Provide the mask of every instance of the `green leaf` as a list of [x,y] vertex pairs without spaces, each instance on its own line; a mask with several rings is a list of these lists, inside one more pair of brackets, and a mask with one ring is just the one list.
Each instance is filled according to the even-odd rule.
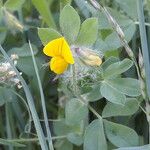
[[149,12],[150,6],[150,0],[148,0],[145,7],[147,11],[148,10]]
[[[0,27],[0,28],[4,28],[6,31],[8,29],[5,27],[3,27],[3,22],[4,16],[4,12],[2,8],[2,4],[0,2],[0,25],[2,25],[2,27]],[[5,29],[5,28],[6,28],[7,29]]]
[[135,20],[138,18],[137,11],[137,6],[135,5],[137,1],[138,0],[122,0],[124,1],[120,0],[115,0],[119,5],[120,7],[127,15],[128,16]]
[[118,75],[128,70],[133,64],[133,62],[129,59],[125,58],[127,59],[122,60],[124,61],[117,62],[112,64],[107,68],[106,69],[104,72],[104,78],[110,78],[116,76],[114,75]]
[[104,132],[103,124],[102,120],[97,119],[97,120],[92,121],[86,129],[85,131],[84,140],[84,150],[107,150],[107,145]]
[[139,144],[139,139],[137,133],[132,129],[123,125],[119,124],[104,120],[104,124],[107,137],[111,143],[113,143],[115,146],[120,147],[136,146]]
[[[126,29],[131,25],[134,25],[134,22],[128,17],[124,15],[118,11],[112,8],[108,7],[107,6],[107,10],[110,12],[111,16],[113,16],[120,26],[121,28]],[[112,27],[104,13],[99,11],[98,18],[99,16],[99,28],[100,30],[105,29],[112,29]]]
[[132,147],[120,148],[114,150],[150,150],[150,144],[147,145],[135,147]]
[[[116,32],[112,32],[112,33],[108,35],[105,39],[106,40],[98,39],[100,40],[98,44],[100,44],[100,48],[102,52],[110,51],[116,49],[117,49],[123,46]],[[126,40],[129,42],[132,38],[136,30],[136,28],[135,24],[132,24],[128,25],[126,28],[125,26],[123,31],[125,35]]]
[[9,88],[4,87],[0,87],[0,106],[1,106],[6,103],[9,102],[10,102],[14,101],[16,97],[15,96]]
[[[32,58],[30,57],[20,57],[17,62],[17,66],[20,70],[21,71],[25,73],[27,75],[31,77],[35,76],[34,66],[33,65]],[[41,66],[43,65],[44,61],[45,60],[41,57],[36,57],[36,60],[39,70],[40,77],[42,78],[45,72]]]
[[73,146],[70,142],[65,139],[61,139],[63,140],[58,140],[55,142],[55,146],[56,150],[73,150]]
[[74,133],[70,133],[68,134],[67,135],[67,139],[72,143],[78,146],[82,145],[83,141],[83,139],[82,135],[81,135]]
[[[7,28],[3,27],[0,27],[0,44],[4,44],[3,43],[6,37],[7,33]],[[0,17],[0,19],[1,19],[1,18]]]
[[13,11],[20,9],[25,1],[26,0],[7,0],[5,4],[4,5],[5,7]]
[[41,0],[43,1],[36,0],[32,0],[33,5],[34,5],[42,17],[45,22],[46,22],[49,27],[56,28],[55,23],[54,21],[51,13],[49,7],[47,0]]
[[60,136],[69,135],[69,133],[71,133],[82,134],[83,132],[83,122],[78,122],[78,124],[74,125],[70,125],[66,124],[65,119],[60,119],[62,120],[53,122],[54,131],[55,135]]
[[95,85],[91,88],[93,89],[88,93],[82,95],[85,100],[89,102],[93,102],[101,99],[102,97],[101,93],[100,92],[100,85]]
[[72,125],[77,124],[87,117],[88,115],[88,110],[87,106],[83,103],[79,101],[76,99],[72,99],[68,101],[66,105],[65,110],[66,123]]
[[[18,47],[10,49],[8,52],[9,55],[14,54],[16,54],[20,57],[26,57],[31,56],[30,48],[28,43],[25,44],[21,47],[18,48]],[[32,44],[32,46],[34,54],[35,56],[38,52],[38,50],[36,46]]]
[[26,145],[18,143],[19,142],[14,142],[10,140],[0,138],[0,144],[3,145],[9,146],[20,147],[26,147]]
[[107,68],[112,64],[117,63],[119,60],[119,58],[111,56],[112,57],[109,57],[106,61],[105,59],[105,63],[104,61],[101,66],[103,69],[103,70],[107,70],[105,69]]
[[3,0],[0,0],[0,9],[3,5]]
[[69,126],[67,126],[64,119],[63,120],[61,119],[62,120],[53,122],[53,126],[55,135],[59,136],[68,135],[66,134],[70,133],[71,130]]
[[[119,12],[113,9],[109,8],[107,8],[110,13],[115,19],[118,23],[121,28],[122,28],[125,35],[125,39],[129,42],[133,37],[135,32],[136,32],[136,26],[133,20],[129,19],[130,18],[123,15]],[[123,46],[118,36],[114,30],[112,33],[107,32],[110,33],[103,39],[101,35],[99,36],[95,46],[96,46],[96,49],[100,49],[103,53],[107,51],[109,51],[117,49]],[[104,31],[102,30],[107,30],[111,29],[112,31],[112,28],[108,20],[105,15],[101,12],[97,15],[99,18],[99,28],[100,33]]]
[[91,18],[87,19],[82,23],[80,31],[76,41],[77,46],[78,45],[91,46],[96,41],[98,32],[98,22],[97,18]]
[[60,9],[63,9],[65,7],[63,6],[70,5],[72,1],[73,0],[60,0]]
[[[89,18],[91,15],[91,14],[89,10],[89,9],[91,5],[88,3],[85,2],[87,1],[79,0],[74,0],[74,1],[76,4],[78,8],[85,18]],[[92,7],[91,7],[91,8],[95,9]]]
[[126,101],[126,96],[123,94],[119,92],[109,84],[105,81],[104,81],[101,86],[100,90],[103,97],[104,97],[109,101],[116,104],[124,105]]
[[110,51],[106,51],[105,54],[105,58],[108,58],[112,56],[120,58],[119,57],[120,51],[116,50],[112,50]]
[[49,42],[52,40],[53,40],[62,36],[60,33],[55,30],[51,28],[38,28],[38,34],[44,46]]
[[100,37],[103,39],[101,40],[105,40],[107,36],[108,36],[114,31],[111,29],[104,29],[100,30]]
[[112,87],[122,93],[129,96],[137,96],[141,95],[140,83],[137,79],[127,78],[114,78],[116,79],[107,80],[107,83]]
[[63,9],[60,14],[60,26],[64,36],[70,44],[74,43],[74,41],[75,41],[79,31],[80,27],[80,18],[78,14],[73,7],[69,6],[70,5],[66,5]]
[[108,102],[107,104],[104,108],[102,113],[102,117],[107,118],[105,117],[120,116],[126,116],[134,114],[137,110],[138,112],[138,108],[139,108],[137,100],[134,98],[127,98],[126,102],[124,106],[122,106]]

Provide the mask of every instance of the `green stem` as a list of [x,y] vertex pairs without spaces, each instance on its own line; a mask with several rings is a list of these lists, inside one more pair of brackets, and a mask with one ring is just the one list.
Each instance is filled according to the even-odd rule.
[[32,118],[29,107],[28,106],[28,105],[23,97],[13,90],[11,90],[13,94],[14,93],[17,97],[18,96],[25,106],[27,110],[29,117],[29,121],[33,120],[32,119]]
[[77,76],[76,70],[76,66],[75,63],[72,67],[73,81],[72,85],[73,83],[73,89],[74,93],[78,93],[80,96],[77,85],[77,80],[76,76]]
[[[21,138],[23,139],[13,139],[11,140],[7,139],[8,142],[12,142],[23,143],[33,142],[37,142],[40,140],[37,138],[31,138],[25,139]],[[62,139],[67,137],[65,134],[64,136],[60,136],[52,137],[52,140]],[[48,139],[47,138],[47,140],[48,140]]]
[[88,104],[86,104],[86,101],[81,97],[77,83],[77,75],[76,71],[77,71],[75,67],[71,68],[73,69],[72,73],[73,71],[73,88],[74,86],[73,91],[74,95],[78,98],[78,102],[79,101],[83,104],[87,106],[90,111],[99,119],[103,119],[102,118],[94,109],[95,108],[93,108]]
[[89,110],[99,119],[103,119],[102,118],[95,110],[94,108],[93,110],[93,106],[92,108],[89,104],[88,106]]
[[[147,26],[150,27],[150,23],[146,22],[144,23],[146,27]],[[137,24],[135,25],[137,25],[141,24],[137,21],[133,23]]]

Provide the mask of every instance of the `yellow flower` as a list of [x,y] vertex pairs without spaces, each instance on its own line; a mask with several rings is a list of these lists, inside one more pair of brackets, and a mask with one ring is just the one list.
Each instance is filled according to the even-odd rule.
[[50,62],[50,66],[51,70],[57,74],[62,74],[66,69],[67,71],[68,64],[74,64],[74,59],[72,55],[72,53],[68,44],[64,37],[62,37],[51,41],[45,46],[43,50],[44,54],[46,54],[48,56],[52,57],[51,61]]

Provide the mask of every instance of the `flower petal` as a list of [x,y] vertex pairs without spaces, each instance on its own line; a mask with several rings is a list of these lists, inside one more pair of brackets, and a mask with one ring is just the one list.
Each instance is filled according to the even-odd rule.
[[68,62],[70,64],[74,64],[74,59],[70,48],[66,40],[63,38],[62,52],[62,55],[66,62]]
[[68,63],[61,57],[53,57],[50,62],[50,66],[51,70],[57,74],[62,74],[66,69],[67,71]]
[[53,57],[56,56],[61,56],[62,50],[62,45],[64,40],[63,36],[62,38],[58,38],[49,42],[44,48],[43,51],[45,55]]

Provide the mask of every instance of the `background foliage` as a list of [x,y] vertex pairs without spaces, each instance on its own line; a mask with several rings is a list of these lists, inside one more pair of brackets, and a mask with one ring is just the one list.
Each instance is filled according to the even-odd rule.
[[[2,55],[0,55],[0,145],[0,149],[9,150],[25,149],[32,150],[36,149],[49,150],[53,150],[53,146],[57,150],[110,150],[114,149],[123,150],[149,150],[149,129],[150,123],[149,114],[149,96],[146,85],[150,77],[147,78],[147,68],[143,68],[149,65],[149,43],[150,29],[149,31],[150,0],[132,0],[98,0],[108,11],[114,19],[109,20],[104,11],[97,10],[89,1],[77,0],[0,0],[0,39]],[[49,60],[43,54],[42,49],[48,42],[61,36],[65,37],[71,47],[76,46],[80,48],[84,51],[91,49],[103,59],[103,63],[100,67],[88,66],[79,59],[75,57],[76,64],[70,67],[68,72],[58,77],[51,72],[47,64]],[[123,31],[125,37],[119,37],[117,33],[122,33],[118,28],[114,29],[111,24],[115,19]],[[123,45],[121,40],[126,40],[131,48],[134,55],[128,51]],[[1,71],[1,68],[10,62],[11,66],[7,71]],[[9,73],[17,68],[22,74],[17,73],[13,76]],[[18,58],[12,63],[11,59],[13,54],[17,54]],[[144,31],[145,26],[147,35],[144,39]],[[145,52],[147,55],[147,59],[143,58]],[[16,84],[18,77],[21,82]],[[144,6],[144,14],[141,13]],[[16,67],[14,65],[15,61],[17,61]],[[51,135],[53,143],[51,143]]]

